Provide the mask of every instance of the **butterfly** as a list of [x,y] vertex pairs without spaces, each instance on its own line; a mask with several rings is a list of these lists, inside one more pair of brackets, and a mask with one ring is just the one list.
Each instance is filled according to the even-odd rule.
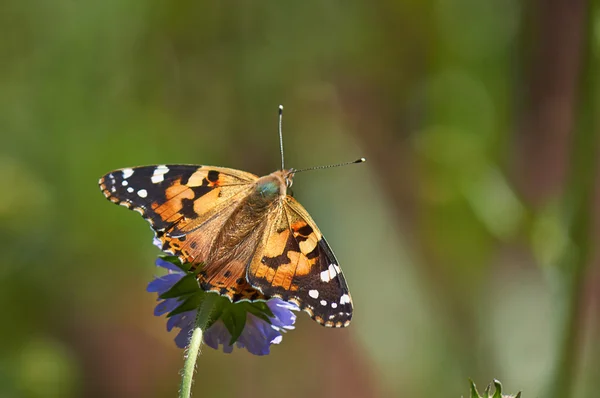
[[[275,297],[297,305],[320,324],[329,327],[347,327],[352,319],[353,305],[347,284],[336,257],[308,212],[289,193],[295,173],[307,170],[284,169],[281,129],[281,106],[279,118],[282,169],[262,177],[232,168],[192,165],[156,165],[119,169],[105,175],[99,181],[100,188],[107,199],[141,214],[150,224],[164,251],[199,269],[197,278],[202,289],[215,292],[227,297],[233,302],[263,300]],[[363,158],[345,164],[363,162]]]

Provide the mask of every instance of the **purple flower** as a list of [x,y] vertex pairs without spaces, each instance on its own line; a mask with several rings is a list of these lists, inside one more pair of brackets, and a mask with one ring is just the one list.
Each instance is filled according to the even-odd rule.
[[[271,324],[250,313],[246,313],[246,321],[242,333],[234,344],[239,348],[245,348],[254,355],[269,355],[271,344],[279,344],[282,339],[282,333],[294,328],[296,317],[293,311],[300,311],[297,306],[279,299],[274,298],[265,302],[274,316],[270,318]],[[159,296],[171,289],[186,273],[174,264],[159,257],[156,261],[157,266],[167,269],[168,273],[151,281],[147,288],[147,292],[156,292]],[[194,325],[197,311],[193,310],[171,316],[167,322],[167,330],[170,331],[174,328],[179,328],[180,330],[175,339],[176,345],[181,348],[186,347]],[[223,321],[219,319],[204,332],[203,339],[205,344],[214,349],[218,349],[219,345],[223,345],[223,351],[230,354],[233,350],[233,346],[229,344],[231,340],[231,334]],[[153,313],[157,317],[169,313],[183,303],[181,298],[160,299]],[[228,303],[226,305],[234,306],[239,304]]]

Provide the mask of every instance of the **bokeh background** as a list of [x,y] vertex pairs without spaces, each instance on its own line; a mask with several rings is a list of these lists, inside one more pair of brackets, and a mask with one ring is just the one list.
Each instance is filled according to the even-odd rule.
[[183,355],[165,329],[165,320],[152,315],[156,297],[144,291],[155,272],[151,230],[139,216],[107,202],[96,185],[99,177],[112,169],[143,164],[180,163],[211,164],[237,168],[264,175],[278,168],[277,105],[285,104],[284,131],[287,165],[298,168],[367,157],[367,164],[297,175],[293,192],[315,218],[341,262],[353,294],[356,314],[349,329],[325,330],[302,313],[296,327],[268,357],[255,357],[242,350],[229,355],[206,348],[199,361],[195,387],[197,397],[459,397],[468,394],[468,377],[481,387],[498,377],[508,393],[523,390],[523,397],[598,397],[600,370],[598,234],[600,230],[597,162],[600,104],[600,12],[598,0],[393,0],[215,1],[108,0],[100,2],[3,0],[0,11],[0,397],[175,397]]

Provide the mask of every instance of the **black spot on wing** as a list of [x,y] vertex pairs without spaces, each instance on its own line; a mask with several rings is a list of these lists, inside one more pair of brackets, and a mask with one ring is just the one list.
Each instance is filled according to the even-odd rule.
[[307,224],[297,230],[295,231],[302,236],[307,237],[312,233],[313,233],[313,230],[311,226]]
[[208,173],[207,177],[208,181],[212,182],[213,183],[219,180],[219,172],[215,170],[210,170]]
[[294,238],[292,233],[290,233],[286,242],[285,248],[281,254],[277,256],[271,257],[264,256],[261,260],[262,263],[273,269],[276,269],[283,264],[287,264],[290,260],[288,256],[289,251],[300,252],[299,242]]
[[203,184],[199,186],[191,187],[191,189],[194,193],[194,199],[197,199],[208,193],[217,187],[213,186],[208,186],[206,183],[205,185],[206,179],[203,179]]
[[183,217],[190,219],[194,219],[198,216],[194,209],[194,199],[183,198],[181,202],[182,206],[180,212]]

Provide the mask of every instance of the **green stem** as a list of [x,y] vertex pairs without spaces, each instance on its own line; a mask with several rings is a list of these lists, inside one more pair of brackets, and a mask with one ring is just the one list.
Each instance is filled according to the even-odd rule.
[[188,346],[186,350],[184,365],[182,372],[182,379],[179,396],[181,398],[191,398],[191,389],[193,382],[194,373],[197,359],[199,355],[203,336],[203,330],[205,330],[210,321],[211,314],[214,308],[215,301],[218,297],[216,294],[206,293],[204,298],[198,310],[195,322],[195,326]]
[[559,332],[560,344],[556,362],[548,389],[548,397],[561,398],[572,396],[573,387],[577,373],[576,370],[579,360],[582,326],[582,300],[585,278],[595,244],[591,238],[592,220],[591,213],[593,209],[597,164],[597,149],[600,142],[597,121],[595,117],[599,100],[599,81],[597,76],[599,64],[598,55],[593,46],[593,23],[598,11],[598,1],[590,1],[587,6],[587,19],[583,42],[582,72],[579,79],[580,99],[576,108],[576,123],[571,160],[570,176],[562,209],[567,213],[567,229],[570,239],[574,246],[567,250],[557,267],[558,275],[562,285],[562,290],[558,296],[558,319],[561,324]]

